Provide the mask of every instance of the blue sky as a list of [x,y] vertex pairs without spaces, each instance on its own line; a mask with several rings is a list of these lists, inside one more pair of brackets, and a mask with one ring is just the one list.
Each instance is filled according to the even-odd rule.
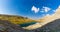
[[52,14],[56,13],[54,11],[57,9],[60,4],[60,0],[0,0],[0,14],[10,14],[17,15],[30,18],[33,19],[37,19],[42,17],[48,14],[52,15]]

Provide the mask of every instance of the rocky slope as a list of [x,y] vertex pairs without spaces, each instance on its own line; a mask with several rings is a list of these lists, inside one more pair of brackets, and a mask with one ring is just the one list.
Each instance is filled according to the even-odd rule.
[[0,32],[25,32],[25,30],[18,25],[8,22],[10,21],[4,20],[0,20]]
[[60,19],[57,19],[53,21],[39,28],[32,30],[30,31],[37,32],[60,32]]

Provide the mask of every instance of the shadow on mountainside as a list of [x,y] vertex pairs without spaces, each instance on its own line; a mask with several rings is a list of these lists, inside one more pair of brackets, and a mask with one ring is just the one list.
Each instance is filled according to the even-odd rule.
[[26,31],[19,26],[20,25],[13,24],[6,20],[0,20],[0,32],[24,32]]

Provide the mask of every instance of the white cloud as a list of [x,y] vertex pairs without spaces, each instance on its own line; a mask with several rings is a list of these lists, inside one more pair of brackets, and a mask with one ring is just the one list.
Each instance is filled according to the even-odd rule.
[[47,11],[52,10],[48,7],[43,7],[42,11],[43,9],[45,12],[49,12]]
[[59,7],[57,8],[60,8],[60,4]]
[[34,6],[32,6],[31,10],[35,12],[35,13],[39,12],[39,8],[37,8]]
[[39,12],[43,12],[45,11],[41,11]]

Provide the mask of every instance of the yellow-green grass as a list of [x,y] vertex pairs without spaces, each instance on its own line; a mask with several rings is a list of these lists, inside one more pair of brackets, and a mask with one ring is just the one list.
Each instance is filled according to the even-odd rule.
[[25,17],[18,16],[14,15],[16,16],[12,15],[0,15],[0,20],[7,20],[14,24],[21,24],[29,22],[36,22],[33,20],[29,19]]

